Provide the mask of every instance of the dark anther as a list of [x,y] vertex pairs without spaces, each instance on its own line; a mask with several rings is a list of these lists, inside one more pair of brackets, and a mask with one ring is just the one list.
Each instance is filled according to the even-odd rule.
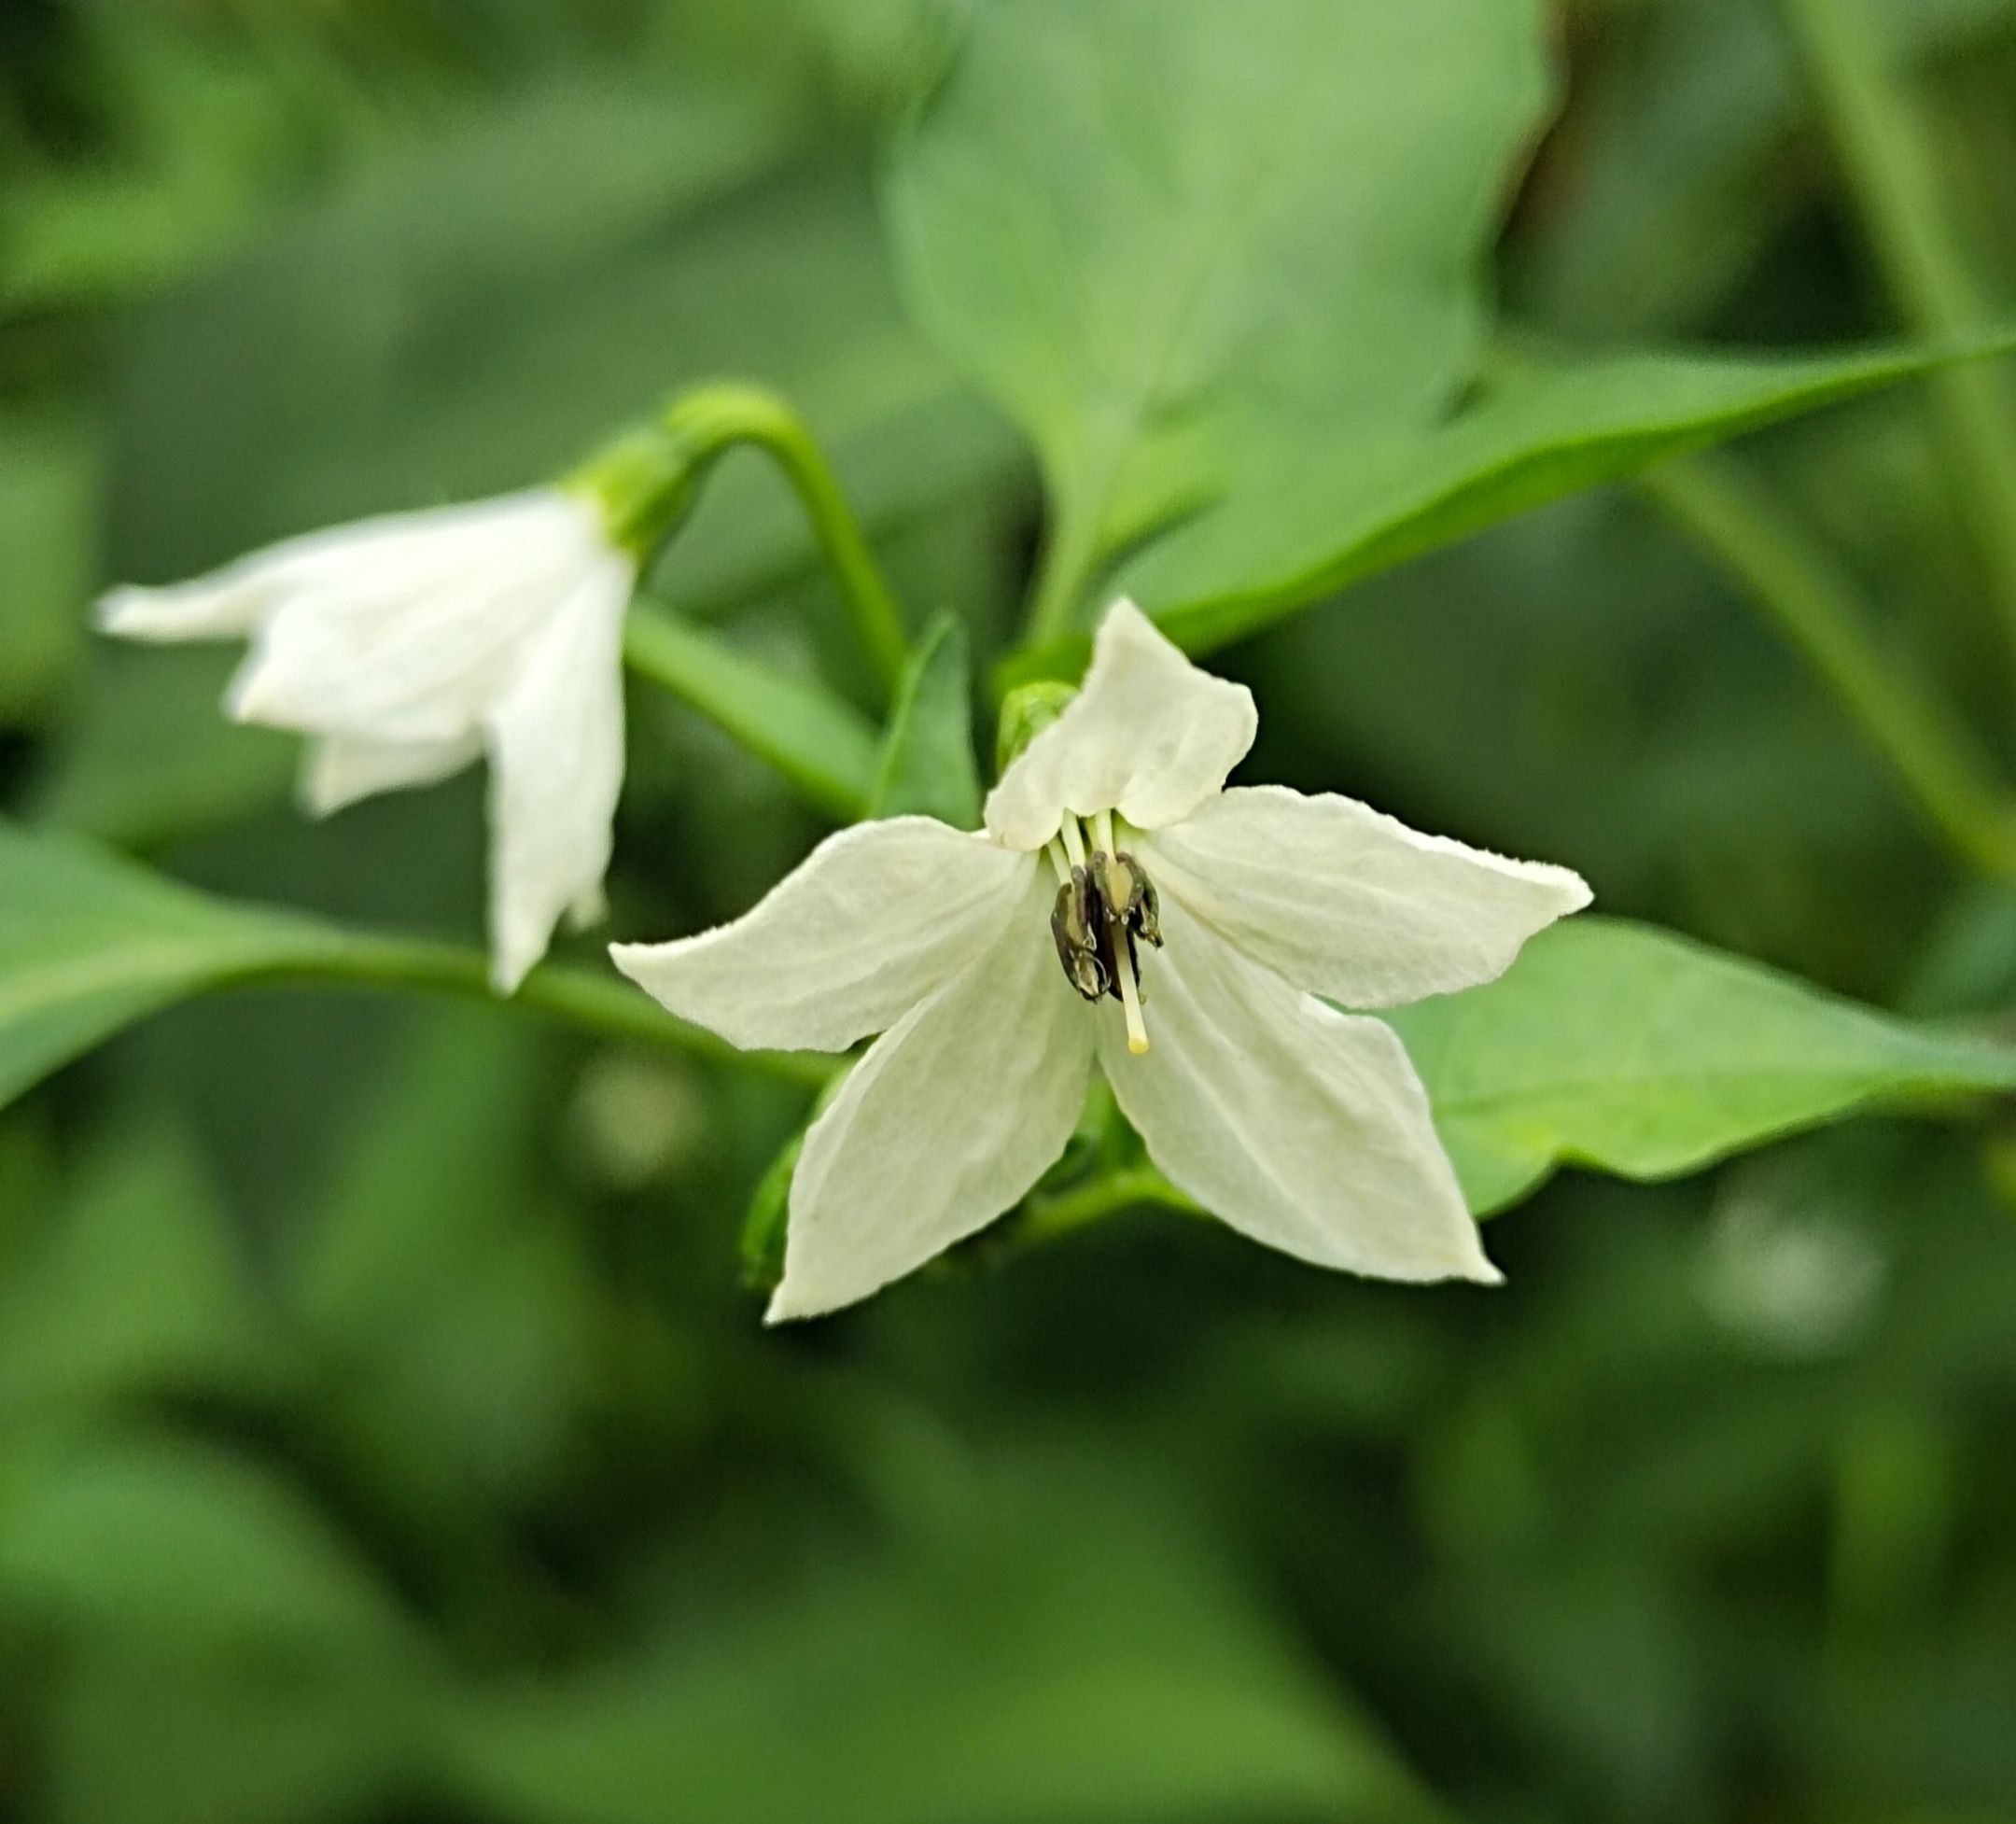
[[1129,933],[1155,947],[1161,947],[1158,898],[1151,881],[1129,854],[1122,850],[1110,857],[1101,851],[1093,855],[1091,862],[1095,884],[1107,910],[1108,919],[1126,927]]
[[1099,896],[1084,867],[1073,867],[1071,880],[1059,886],[1050,921],[1061,965],[1073,989],[1086,1001],[1097,1002],[1105,992],[1116,990],[1102,954],[1110,955],[1108,923]]

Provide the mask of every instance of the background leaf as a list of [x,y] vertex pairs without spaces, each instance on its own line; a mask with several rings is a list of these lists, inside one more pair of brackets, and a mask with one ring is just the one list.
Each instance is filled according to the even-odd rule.
[[928,815],[963,830],[978,828],[982,800],[972,723],[973,683],[968,638],[963,624],[948,613],[936,618],[918,642],[901,682],[885,737],[869,809],[870,816]]
[[1303,442],[1285,432],[1222,504],[1175,530],[1122,570],[1114,587],[1136,595],[1186,650],[1206,653],[1367,575],[1470,535],[1502,518],[1774,422],[1894,384],[1954,359],[1981,358],[2016,346],[2013,330],[1966,351],[1883,350],[1815,357],[1683,353],[1515,364],[1447,423],[1344,440],[1325,429]]
[[654,1663],[623,1666],[478,1701],[464,1719],[463,1780],[483,1803],[511,1818],[614,1824],[661,1817],[667,1791],[701,1817],[726,1808],[749,1824],[781,1824],[814,1812],[839,1824],[930,1824],[951,1815],[973,1824],[1017,1824],[1067,1817],[1261,1818],[1328,1812],[1379,1820],[1425,1820],[1440,1814],[1371,1728],[1312,1692],[1298,1657],[1197,1559],[1180,1522],[1113,1500],[1093,1461],[1071,1454],[1017,1466],[936,1537],[917,1537],[898,1563],[827,1572],[792,1600],[776,1600],[684,1644],[670,1638]]
[[32,832],[0,821],[0,1102],[10,1099],[49,1071],[145,1015],[205,986],[259,971],[310,963],[328,955],[333,940],[312,922],[279,912],[252,911],[221,905],[129,865],[80,840],[51,832]]
[[1584,916],[1542,933],[1499,982],[1398,1010],[1389,1017],[1408,1045],[1474,1211],[1488,1214],[1532,1189],[1557,1162],[1581,1164],[1643,1180],[1678,1175],[1749,1145],[1870,1105],[1904,1106],[1940,1095],[2005,1093],[2016,1087],[2016,1054],[1982,1040],[1888,1020],[1757,967],[1711,953],[1669,933]]
[[936,337],[1025,427],[1041,450],[1055,512],[1048,587],[1065,609],[1117,550],[1219,492],[1238,452],[1297,421],[1344,427],[1434,422],[1456,398],[1477,366],[1488,323],[1477,268],[1510,162],[1534,131],[1547,93],[1535,7],[1504,0],[1263,0],[1234,12],[1205,0],[1119,0],[1089,7],[1056,0],[1016,0],[976,9],[953,75],[895,155],[889,203],[912,306]]

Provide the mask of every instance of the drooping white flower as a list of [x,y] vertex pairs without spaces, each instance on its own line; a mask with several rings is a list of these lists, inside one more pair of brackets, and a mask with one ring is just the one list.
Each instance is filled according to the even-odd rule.
[[1321,1265],[1400,1280],[1496,1279],[1432,1125],[1427,1100],[1402,1044],[1384,1022],[1337,1009],[1385,1007],[1484,982],[1502,973],[1529,936],[1590,899],[1577,876],[1423,835],[1346,797],[1224,785],[1257,729],[1250,693],[1197,668],[1128,602],[1105,616],[1082,691],[1008,767],[987,803],[985,832],[967,834],[917,816],[861,824],[831,837],[745,918],[679,943],[611,947],[618,965],[672,1011],[743,1046],[836,1051],[880,1033],[808,1132],[791,1188],[785,1267],[770,1319],[812,1315],[861,1298],[980,1228],[1019,1200],[1061,1152],[1079,1117],[1095,1060],[1160,1172],[1211,1212],[1253,1239]]
[[98,625],[113,635],[159,641],[245,637],[252,645],[225,698],[231,716],[311,737],[302,777],[302,800],[318,816],[382,791],[436,781],[489,754],[493,981],[509,993],[543,953],[562,915],[585,923],[598,917],[623,770],[622,622],[636,579],[636,560],[613,539],[592,494],[543,488],[472,504],[389,515],[286,540],[195,581],[163,588],[116,588],[98,604]]

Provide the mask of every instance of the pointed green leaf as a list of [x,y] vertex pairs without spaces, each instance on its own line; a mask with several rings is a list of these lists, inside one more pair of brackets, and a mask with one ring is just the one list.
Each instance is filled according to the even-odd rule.
[[1203,654],[1351,583],[1552,499],[1630,474],[1758,428],[1897,383],[1949,363],[2016,348],[2016,332],[2005,331],[1966,348],[1898,347],[1802,357],[1681,352],[1511,363],[1447,424],[1395,426],[1371,436],[1362,428],[1303,427],[1274,445],[1253,450],[1221,501],[1151,547],[1113,584],[1137,596],[1186,651]]
[[375,1573],[291,1486],[247,1461],[194,1444],[106,1439],[18,1453],[0,1480],[0,1596],[10,1612],[49,1614],[72,1630],[258,1648],[366,1650],[400,1657],[413,1646],[404,1613]]
[[277,1352],[237,1253],[227,1216],[187,1137],[168,1124],[150,1124],[108,1137],[116,1141],[85,1161],[73,1189],[47,1213],[34,1250],[0,1284],[0,1417],[103,1409],[125,1398],[274,1384]]
[[973,741],[971,666],[966,630],[957,617],[947,612],[937,618],[915,651],[901,682],[884,744],[868,813],[875,818],[914,814],[932,816],[959,829],[975,829],[980,821],[981,792]]
[[[0,1106],[124,1027],[177,1001],[217,987],[274,978],[441,991],[489,1000],[486,958],[471,948],[352,931],[282,909],[236,905],[195,891],[74,835],[0,821]],[[744,1053],[663,1011],[611,974],[548,965],[536,970],[518,991],[514,1005],[626,1040],[687,1051],[814,1085],[826,1081],[832,1066],[811,1054]]]
[[1278,1619],[1244,1590],[1174,1489],[1152,1492],[1091,1455],[1026,1448],[1010,1469],[978,1478],[954,1463],[947,1519],[889,1554],[809,1564],[788,1592],[740,1610],[719,1603],[620,1660],[567,1667],[550,1679],[470,1690],[451,1735],[450,1771],[467,1808],[480,1817],[657,1824],[675,1792],[683,1817],[765,1824],[1051,1824],[1060,1819],[1337,1818],[1425,1824],[1445,1815],[1343,1689],[1316,1676]]
[[1645,926],[1583,917],[1542,933],[1502,979],[1471,991],[1427,1001],[1387,1016],[1406,1042],[1433,1101],[1435,1120],[1475,1211],[1488,1214],[1530,1192],[1562,1162],[1646,1181],[1684,1174],[1749,1146],[1865,1109],[1904,1107],[1934,1098],[2016,1090],[2016,1052],[1985,1040],[1883,1017],[1778,974]]
[[0,822],[0,1104],[128,1024],[180,998],[228,979],[313,961],[341,941],[310,920],[277,911],[236,907],[202,895],[122,861],[80,839]]
[[[1803,357],[1692,353],[1512,362],[1448,424],[1365,436],[1348,428],[1258,451],[1244,483],[1143,551],[1113,582],[1114,592],[1133,595],[1184,650],[1200,656],[1360,580],[1564,495],[1627,476],[1776,421],[1874,391],[1955,360],[1993,357],[2016,348],[2016,331],[2003,331],[1964,348],[1896,347]],[[997,694],[1033,679],[1078,676],[1089,649],[1076,634],[1016,655],[996,673]]]
[[[2008,334],[1966,349],[1916,348],[1800,358],[1681,352],[1487,362],[1490,324],[1477,284],[1501,192],[1546,101],[1535,9],[1487,0],[1266,0],[1254,7],[1010,0],[981,10],[945,91],[898,150],[889,202],[912,306],[939,340],[1027,428],[1042,452],[1055,516],[1035,626],[1042,637],[1064,632],[1090,588],[1136,596],[1188,651],[1201,654],[1384,568],[1551,498],[1940,364],[2010,348]],[[1077,647],[1057,642],[1016,665],[1003,681],[1070,673]]]
[[1479,271],[1509,166],[1535,132],[1548,97],[1538,7],[1528,0],[1003,0],[973,11],[970,35],[942,92],[896,150],[889,208],[911,306],[945,348],[1029,430],[1041,452],[1056,511],[1045,621],[1057,626],[1104,562],[1157,526],[1223,492],[1227,457],[1298,420],[1336,428],[1435,423],[1476,369],[1489,326]]

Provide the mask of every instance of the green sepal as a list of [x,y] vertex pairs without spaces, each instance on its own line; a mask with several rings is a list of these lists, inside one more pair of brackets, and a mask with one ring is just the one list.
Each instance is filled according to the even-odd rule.
[[765,1170],[752,1194],[741,1234],[739,1248],[743,1283],[750,1289],[766,1296],[776,1289],[783,1275],[791,1184],[805,1143],[808,1127],[794,1131]]
[[996,751],[997,778],[1023,752],[1036,735],[1057,719],[1078,693],[1075,686],[1054,680],[1040,680],[1012,690],[1003,700],[998,723]]
[[659,544],[681,523],[693,506],[701,468],[685,442],[651,429],[641,429],[619,437],[561,481],[562,490],[588,496],[597,506],[611,540],[643,566]]

